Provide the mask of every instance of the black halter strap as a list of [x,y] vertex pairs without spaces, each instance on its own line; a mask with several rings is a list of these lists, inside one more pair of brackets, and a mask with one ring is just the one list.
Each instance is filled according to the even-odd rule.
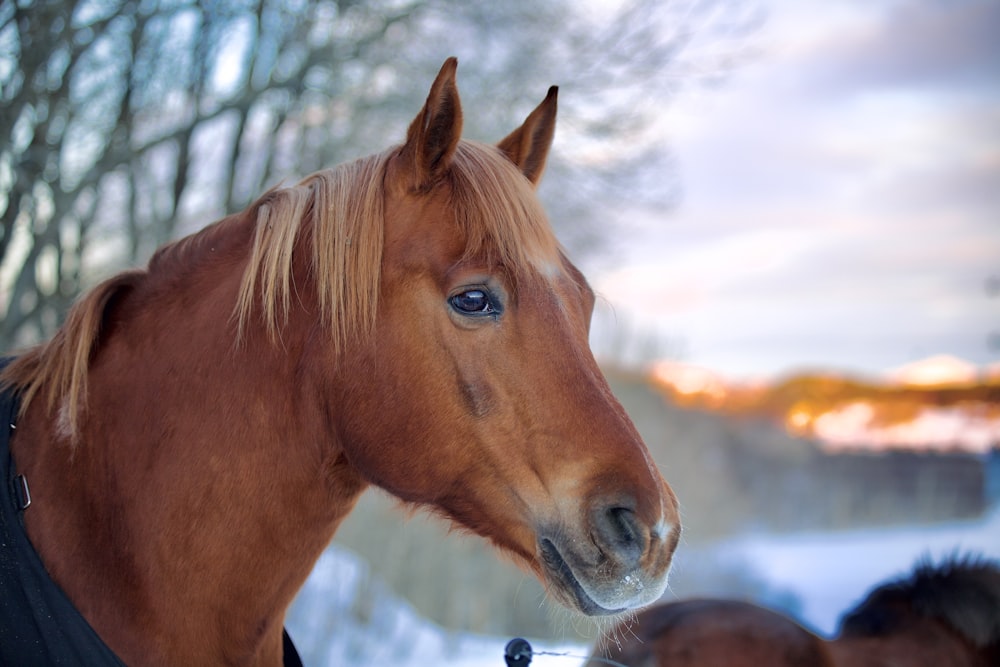
[[[9,499],[19,522],[23,529],[23,511],[29,507],[31,502],[30,492],[26,478],[18,473],[10,450],[9,443],[16,429],[16,421],[20,404],[16,392],[4,391],[0,396],[0,440],[2,444],[0,451],[6,458],[6,473],[3,479],[6,485],[5,503]],[[0,358],[0,372],[13,360],[9,357]]]

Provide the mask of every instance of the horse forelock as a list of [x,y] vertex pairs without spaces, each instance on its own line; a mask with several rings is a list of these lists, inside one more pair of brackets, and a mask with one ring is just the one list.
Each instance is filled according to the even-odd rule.
[[495,147],[463,140],[455,152],[449,177],[452,201],[458,223],[466,239],[465,258],[482,257],[489,263],[503,267],[514,279],[529,272],[547,276],[564,271],[559,244],[531,184],[509,160]]
[[[314,173],[292,188],[272,190],[252,205],[245,214],[255,216],[255,239],[235,310],[240,338],[245,334],[256,306],[261,308],[263,324],[272,338],[278,338],[293,294],[292,276],[293,254],[306,222],[311,221],[312,258],[311,273],[315,282],[321,316],[332,334],[334,349],[342,349],[352,338],[372,330],[377,311],[384,230],[384,206],[387,165],[397,149]],[[466,243],[464,258],[481,258],[490,264],[502,267],[513,279],[528,272],[547,274],[563,270],[559,245],[530,183],[496,148],[463,140],[459,145],[447,175],[454,218]]]
[[995,647],[1000,645],[1000,565],[997,561],[972,555],[960,556],[955,555],[936,565],[928,560],[920,561],[910,575],[880,586],[870,593],[864,602],[844,617],[859,619],[877,612],[880,607],[894,600],[903,600],[918,616],[937,620],[946,624],[977,648]]

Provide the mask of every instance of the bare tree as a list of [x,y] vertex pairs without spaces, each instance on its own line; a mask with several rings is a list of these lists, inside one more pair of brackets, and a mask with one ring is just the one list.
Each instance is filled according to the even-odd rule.
[[565,0],[468,3],[458,0],[210,0],[9,0],[0,6],[0,345],[6,348],[36,341],[56,328],[70,301],[98,275],[140,261],[161,243],[242,207],[269,186],[381,148],[401,138],[409,117],[422,101],[427,82],[447,55],[460,56],[462,87],[470,106],[467,135],[495,140],[534,104],[550,83],[562,84],[561,140],[542,191],[566,244],[579,251],[606,234],[611,208],[601,201],[641,201],[660,206],[670,202],[672,178],[657,117],[682,84],[710,81],[728,71],[743,49],[742,35],[757,21],[754,12],[735,0],[626,0],[614,9],[589,15]]

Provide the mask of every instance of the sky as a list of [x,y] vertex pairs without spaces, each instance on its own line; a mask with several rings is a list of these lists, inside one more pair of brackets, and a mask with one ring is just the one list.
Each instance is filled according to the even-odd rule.
[[620,319],[670,338],[680,359],[738,379],[760,379],[802,370],[835,370],[874,376],[930,355],[949,354],[983,366],[1000,360],[1000,350],[988,340],[1000,331],[1000,41],[1000,2],[985,0],[763,0],[769,18],[753,41],[760,52],[719,87],[683,93],[663,117],[682,183],[678,208],[650,219],[614,267],[590,273],[591,283]]

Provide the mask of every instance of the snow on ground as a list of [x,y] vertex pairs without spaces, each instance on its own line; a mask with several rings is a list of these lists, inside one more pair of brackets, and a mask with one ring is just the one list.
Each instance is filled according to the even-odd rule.
[[[504,667],[504,648],[511,637],[491,637],[449,631],[420,616],[407,602],[398,598],[380,582],[372,578],[366,563],[354,554],[341,548],[332,547],[323,554],[289,612],[286,627],[307,667],[339,667],[345,665],[356,667],[425,667],[429,665],[453,667]],[[534,651],[585,656],[590,647],[570,642],[556,643],[529,639]],[[583,657],[576,659],[559,656],[536,656],[531,663],[532,667],[570,667],[583,663]]]
[[877,584],[909,573],[920,558],[928,557],[937,562],[952,554],[973,552],[996,559],[1000,557],[1000,504],[981,519],[930,526],[879,528],[860,530],[776,536],[755,535],[727,541],[723,548],[731,549],[753,564],[757,574],[770,584],[794,592],[801,603],[800,618],[819,632],[829,634],[834,632],[840,615],[860,602],[868,591]]
[[[745,562],[765,589],[786,590],[797,604],[793,610],[800,620],[823,634],[833,633],[839,616],[859,602],[874,585],[908,573],[919,558],[930,557],[936,562],[955,553],[973,552],[1000,559],[1000,506],[996,506],[981,520],[938,525],[782,535],[752,534],[719,542],[714,548],[720,560]],[[370,576],[367,565],[353,554],[333,547],[323,555],[289,613],[286,625],[308,667],[357,666],[391,666],[504,667],[503,650],[510,637],[488,637],[449,631],[425,619]],[[571,640],[563,643],[530,640],[535,651],[583,657],[590,649]],[[573,667],[583,664],[584,658],[536,654],[531,667]],[[684,576],[679,567],[673,577]]]

